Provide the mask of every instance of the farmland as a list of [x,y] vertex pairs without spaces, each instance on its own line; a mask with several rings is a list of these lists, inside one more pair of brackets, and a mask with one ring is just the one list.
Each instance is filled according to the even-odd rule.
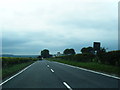
[[90,53],[78,54],[72,55],[60,56],[52,58],[48,58],[47,60],[60,62],[62,63],[69,64],[71,65],[80,67],[93,70],[102,72],[110,74],[117,76],[119,76],[120,78],[120,71],[119,73],[120,65],[120,50],[116,51],[114,51],[103,53],[99,53],[98,55],[88,54]]
[[25,58],[11,57],[3,57],[1,58],[2,60],[2,77],[3,79],[7,77],[12,75],[17,72],[29,65],[36,61],[38,59],[36,58]]

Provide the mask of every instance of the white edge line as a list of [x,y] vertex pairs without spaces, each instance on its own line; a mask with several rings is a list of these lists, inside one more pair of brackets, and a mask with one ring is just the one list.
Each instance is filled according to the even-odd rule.
[[91,70],[83,68],[81,68],[79,67],[66,64],[57,62],[54,63],[57,63],[68,66],[82,70],[87,71],[94,73],[99,74],[110,77],[117,79],[120,79],[119,77],[114,76],[103,73]]
[[4,82],[0,83],[0,87],[1,86],[7,82],[15,77],[23,72],[34,64],[37,62],[35,62],[33,63],[27,67],[20,71],[16,74],[12,76],[6,80]]
[[55,70],[51,69],[52,72],[55,72],[53,71]]
[[72,88],[65,82],[62,83],[70,90],[72,90]]

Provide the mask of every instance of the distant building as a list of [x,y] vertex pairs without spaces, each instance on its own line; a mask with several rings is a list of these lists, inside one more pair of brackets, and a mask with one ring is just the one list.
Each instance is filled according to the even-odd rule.
[[63,55],[59,52],[58,51],[56,56],[61,56]]
[[99,42],[94,42],[93,45],[94,50],[95,54],[100,51],[100,49],[101,45],[100,47],[101,43]]

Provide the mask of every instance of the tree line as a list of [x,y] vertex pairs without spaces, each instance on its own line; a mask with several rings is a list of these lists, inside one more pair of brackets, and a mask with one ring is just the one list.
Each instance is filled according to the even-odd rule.
[[[93,47],[85,47],[81,49],[82,54],[86,53],[91,54],[95,54],[95,51]],[[45,49],[41,51],[41,56],[38,57],[48,58],[53,56],[51,55],[49,50],[47,49]],[[76,53],[74,49],[73,48],[69,49],[68,48],[63,51],[63,55],[75,55]],[[105,48],[101,48],[97,53],[101,53],[106,52],[106,49]]]
[[[53,56],[51,55],[49,50],[47,49],[45,49],[41,51],[41,55],[37,58],[48,58]],[[64,55],[72,55],[76,54],[75,50],[73,49],[65,49],[63,52]]]
[[[114,51],[106,52],[106,49],[101,47],[99,51],[96,53],[95,52],[94,48],[92,47],[85,47],[81,49],[82,54],[81,52],[81,54],[76,54],[75,50],[73,49],[66,49],[63,51],[63,55],[61,56],[57,56],[54,58],[59,58],[67,60],[72,60],[82,62],[95,62],[104,64],[108,64],[118,66],[120,65],[120,56],[119,58],[120,54],[120,50],[116,51]],[[50,56],[49,50],[45,49],[41,51],[41,55],[40,58],[42,57],[44,58],[48,58],[53,56],[51,54]]]

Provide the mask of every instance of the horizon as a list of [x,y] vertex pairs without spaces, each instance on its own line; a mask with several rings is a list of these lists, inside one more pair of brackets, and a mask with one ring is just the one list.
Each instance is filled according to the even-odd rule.
[[[0,54],[1,55],[41,55],[39,54],[17,54],[7,53],[4,53]],[[115,50],[107,51],[106,49],[106,52],[118,51],[120,50]],[[52,55],[56,55],[57,53],[58,52],[54,53],[49,53]],[[82,52],[76,52],[76,54],[82,54]],[[63,52],[59,52],[62,54],[63,54]]]

